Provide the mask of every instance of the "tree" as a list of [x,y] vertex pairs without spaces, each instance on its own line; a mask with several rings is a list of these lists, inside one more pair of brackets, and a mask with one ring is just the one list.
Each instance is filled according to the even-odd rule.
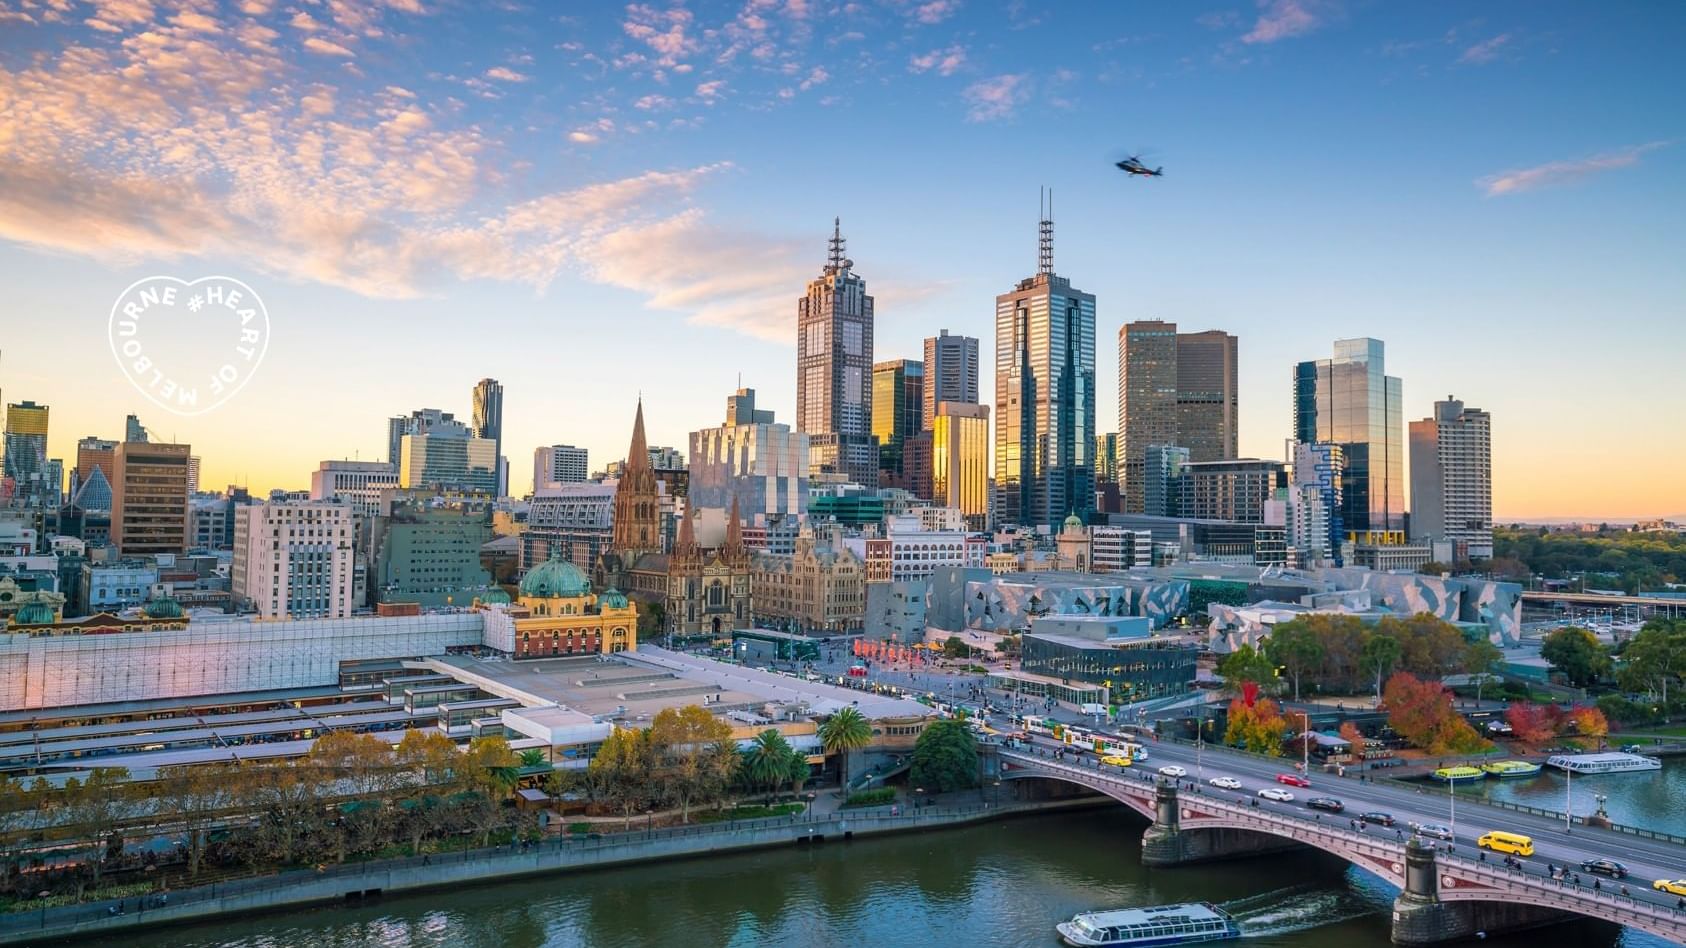
[[755,786],[764,787],[769,791],[769,804],[778,787],[788,779],[792,769],[789,760],[795,752],[781,733],[775,729],[768,728],[755,736],[750,746],[744,753],[744,767],[750,783]]
[[791,789],[793,796],[800,794],[802,788],[811,776],[811,767],[804,754],[794,750],[787,760],[787,770],[786,777],[791,783]]
[[152,790],[160,812],[167,813],[183,825],[187,839],[189,876],[196,878],[205,849],[206,838],[215,821],[227,813],[232,797],[231,788],[236,778],[237,764],[220,763],[176,765],[160,768]]
[[394,750],[397,766],[414,772],[417,783],[424,787],[449,784],[463,765],[462,755],[453,741],[435,729],[425,731],[409,730]]
[[1577,687],[1588,687],[1608,672],[1611,663],[1608,654],[1590,631],[1574,627],[1563,627],[1544,636],[1540,655]]
[[1466,641],[1460,629],[1429,613],[1420,613],[1401,619],[1388,616],[1376,624],[1374,635],[1391,636],[1399,641],[1402,650],[1397,666],[1420,678],[1436,679],[1461,670],[1467,647]]
[[710,753],[719,745],[730,740],[732,727],[696,704],[677,709],[667,708],[657,714],[649,731],[652,750],[662,774],[665,795],[681,806],[683,822],[687,822],[691,804],[708,794],[717,776],[711,769]]
[[290,765],[261,765],[245,769],[244,776],[250,788],[247,796],[253,811],[259,815],[251,830],[247,848],[253,862],[265,865],[289,865],[302,858],[308,840],[320,830],[323,808],[318,794],[324,785],[317,771],[306,763]]
[[1586,746],[1590,747],[1597,746],[1609,733],[1609,724],[1603,712],[1595,706],[1588,705],[1575,707],[1568,715],[1568,724]]
[[1467,645],[1464,661],[1465,671],[1472,676],[1477,688],[1477,701],[1481,701],[1484,685],[1490,679],[1492,671],[1503,661],[1503,652],[1486,639],[1480,639]]
[[600,801],[621,812],[625,828],[630,829],[630,816],[647,803],[650,796],[650,777],[654,766],[648,730],[615,727],[599,748],[587,769],[594,772],[593,788]]
[[1433,561],[1428,561],[1418,567],[1417,573],[1422,575],[1439,576],[1452,571],[1451,567],[1444,563]]
[[1349,745],[1350,751],[1354,756],[1363,757],[1365,748],[1365,737],[1356,724],[1350,721],[1344,721],[1339,728],[1339,736]]
[[1550,719],[1541,705],[1523,701],[1512,701],[1506,710],[1505,720],[1511,729],[1512,736],[1517,742],[1530,747],[1540,746],[1556,735],[1555,723]]
[[463,778],[471,788],[484,792],[495,802],[499,802],[510,793],[519,781],[520,761],[503,736],[492,735],[472,738],[462,757]]
[[839,755],[840,784],[844,792],[848,792],[848,765],[850,753],[868,745],[872,739],[872,728],[863,714],[855,707],[846,706],[834,713],[821,724],[818,735],[826,752]]
[[1264,642],[1265,655],[1271,663],[1285,671],[1293,684],[1294,701],[1300,700],[1300,688],[1302,677],[1311,670],[1323,659],[1325,652],[1315,633],[1302,621],[1296,619],[1277,625]]
[[392,787],[394,781],[397,763],[392,745],[373,734],[336,731],[319,737],[312,746],[307,759],[312,764],[323,769],[338,783],[341,793],[360,798],[376,798]]
[[530,748],[521,752],[518,756],[519,766],[523,769],[542,767],[548,763],[548,759],[544,750],[537,748]]
[[1229,707],[1225,743],[1256,753],[1280,756],[1287,723],[1276,703],[1268,698],[1260,698],[1251,705],[1240,699],[1233,700]]
[[1396,672],[1388,681],[1384,689],[1384,701],[1387,707],[1389,725],[1408,741],[1432,754],[1457,753],[1473,753],[1490,746],[1454,708],[1450,694],[1436,682],[1425,682],[1406,672]]
[[1238,695],[1244,682],[1264,686],[1275,685],[1274,664],[1250,644],[1241,644],[1217,663],[1216,672],[1224,681],[1225,690]]
[[971,730],[965,723],[954,720],[936,720],[927,726],[916,741],[910,768],[910,780],[915,786],[939,792],[944,792],[976,786],[978,777],[978,754],[976,741]]
[[132,796],[127,768],[113,768],[95,768],[83,782],[72,776],[67,780],[61,792],[62,819],[61,831],[86,844],[94,883],[99,884],[107,852],[122,845],[118,828],[124,817],[130,813]]
[[946,658],[964,658],[970,654],[970,648],[961,637],[951,635],[943,642],[943,651]]
[[1402,651],[1399,641],[1394,637],[1374,632],[1363,644],[1361,654],[1361,662],[1367,673],[1374,676],[1376,698],[1379,704],[1382,698],[1383,681],[1397,667]]
[[1642,692],[1657,699],[1662,707],[1667,707],[1669,688],[1686,670],[1686,620],[1657,620],[1649,621],[1626,645],[1621,652],[1622,663],[1617,672],[1617,680],[1623,689],[1633,692]]

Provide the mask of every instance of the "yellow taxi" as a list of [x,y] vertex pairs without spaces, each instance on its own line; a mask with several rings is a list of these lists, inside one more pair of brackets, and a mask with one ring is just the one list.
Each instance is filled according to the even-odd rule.
[[1674,880],[1660,879],[1653,883],[1653,889],[1680,896],[1686,897],[1686,879],[1678,879]]
[[1123,756],[1111,755],[1100,758],[1100,762],[1103,764],[1122,768],[1132,766],[1133,762],[1132,758]]

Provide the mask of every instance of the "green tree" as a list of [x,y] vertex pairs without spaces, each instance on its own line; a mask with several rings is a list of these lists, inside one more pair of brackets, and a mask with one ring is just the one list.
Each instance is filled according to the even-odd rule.
[[1322,661],[1325,651],[1323,644],[1319,642],[1317,636],[1303,621],[1297,619],[1276,625],[1264,643],[1265,658],[1285,672],[1292,683],[1294,700],[1300,700],[1302,678]]
[[970,728],[962,722],[954,720],[937,720],[928,725],[916,741],[910,768],[910,780],[916,786],[940,792],[976,787],[978,776],[978,753],[976,741]]
[[1361,662],[1367,673],[1374,677],[1376,698],[1379,704],[1382,698],[1383,682],[1397,667],[1402,654],[1402,649],[1396,637],[1373,632],[1364,642],[1361,653]]
[[970,654],[970,648],[961,637],[951,635],[943,642],[943,651],[946,658],[964,658]]
[[826,719],[820,726],[818,735],[826,752],[839,755],[840,784],[846,794],[849,788],[848,775],[849,754],[866,746],[872,741],[872,728],[864,715],[855,707],[845,706]]
[[210,830],[229,809],[238,765],[225,763],[176,765],[160,768],[153,786],[153,796],[162,812],[168,813],[183,826],[186,835],[190,878],[197,876]]
[[811,776],[811,766],[803,753],[794,750],[787,760],[787,768],[786,779],[791,782],[791,790],[793,795],[799,795],[803,787]]
[[713,755],[718,745],[730,740],[732,727],[700,706],[689,705],[679,709],[667,708],[657,713],[650,730],[650,741],[661,778],[663,795],[681,807],[683,821],[688,822],[690,808],[694,802],[708,796],[718,776]]
[[775,729],[769,728],[757,734],[744,754],[744,770],[751,785],[767,788],[769,804],[778,787],[788,780],[792,769],[789,761],[795,752],[783,735]]
[[623,828],[629,829],[631,815],[647,804],[651,795],[652,754],[648,731],[639,729],[615,727],[599,748],[587,769],[592,772],[592,786],[600,801],[619,811],[624,818]]
[[1493,670],[1499,666],[1503,659],[1503,651],[1484,638],[1470,643],[1465,652],[1464,665],[1466,672],[1472,676],[1477,689],[1477,701],[1481,701],[1484,686],[1492,675]]
[[1439,576],[1452,571],[1451,567],[1444,563],[1433,561],[1428,561],[1418,567],[1417,572],[1422,575]]
[[1623,648],[1616,679],[1622,688],[1631,692],[1643,692],[1657,699],[1662,707],[1668,707],[1669,688],[1686,670],[1686,620],[1668,620],[1656,619],[1647,623]]
[[510,747],[508,741],[502,736],[493,735],[472,738],[463,754],[461,764],[465,779],[472,788],[485,793],[495,802],[500,801],[510,793],[519,781],[520,760]]
[[1611,662],[1608,653],[1589,630],[1566,626],[1544,636],[1540,655],[1577,687],[1589,687],[1609,672]]
[[1221,659],[1216,666],[1216,672],[1224,681],[1225,690],[1235,694],[1240,692],[1242,684],[1250,682],[1264,687],[1273,686],[1276,682],[1273,663],[1252,645],[1242,644]]
[[86,843],[94,883],[98,885],[108,852],[121,846],[120,823],[130,813],[133,796],[127,768],[96,768],[83,780],[72,777],[67,780],[61,792],[63,824],[58,828],[70,838]]

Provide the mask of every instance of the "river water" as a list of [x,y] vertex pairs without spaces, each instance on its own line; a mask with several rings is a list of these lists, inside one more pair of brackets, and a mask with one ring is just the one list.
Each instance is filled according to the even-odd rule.
[[[1140,864],[1140,838],[1147,822],[1120,805],[954,829],[536,878],[391,898],[355,907],[327,907],[127,935],[103,943],[143,948],[316,948],[321,946],[413,948],[634,948],[638,946],[813,946],[817,948],[920,946],[1057,946],[1052,926],[1080,911],[1201,900],[1223,903],[1242,920],[1249,948],[1382,948],[1389,945],[1389,913],[1395,889],[1329,855],[1308,851],[1178,869],[1147,870]],[[1590,922],[1553,927],[1553,942],[1589,948],[1655,946],[1665,942]],[[1538,946],[1538,932],[1488,943]]]
[[1598,806],[1597,795],[1604,795],[1606,810],[1612,822],[1686,837],[1686,757],[1663,758],[1663,770],[1657,771],[1570,778],[1554,768],[1544,768],[1539,776],[1525,779],[1488,780],[1456,787],[1459,799],[1473,797],[1527,805],[1562,813],[1572,795],[1572,813],[1582,816],[1595,812]]

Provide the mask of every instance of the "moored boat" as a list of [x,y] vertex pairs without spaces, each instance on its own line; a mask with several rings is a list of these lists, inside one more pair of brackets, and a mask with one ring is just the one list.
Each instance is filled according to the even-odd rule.
[[1433,771],[1431,776],[1435,781],[1454,783],[1480,780],[1485,779],[1486,773],[1478,768],[1465,765],[1442,768]]
[[1085,913],[1055,926],[1063,942],[1077,948],[1112,948],[1116,946],[1166,946],[1235,939],[1241,936],[1240,927],[1229,914],[1209,903],[1202,902]]
[[1505,760],[1483,764],[1480,769],[1489,777],[1504,779],[1538,776],[1542,769],[1543,765],[1519,760]]
[[1661,770],[1662,766],[1661,759],[1633,753],[1599,753],[1568,755],[1556,755],[1547,759],[1547,765],[1579,775],[1594,775]]

